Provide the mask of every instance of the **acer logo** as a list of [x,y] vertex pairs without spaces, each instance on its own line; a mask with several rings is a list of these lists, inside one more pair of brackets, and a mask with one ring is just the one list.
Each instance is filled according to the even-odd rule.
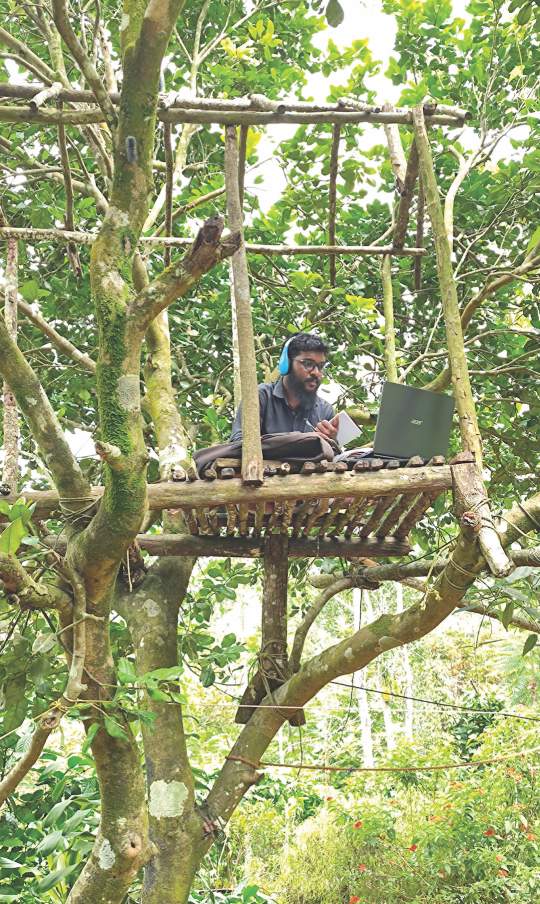
[[422,420],[416,419],[411,419],[410,423],[416,425],[420,425],[424,422]]

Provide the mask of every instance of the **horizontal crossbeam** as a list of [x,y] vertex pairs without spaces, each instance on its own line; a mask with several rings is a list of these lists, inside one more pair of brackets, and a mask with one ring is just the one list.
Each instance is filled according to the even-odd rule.
[[[247,242],[246,250],[253,254],[282,256],[325,255],[348,255],[357,256],[378,255],[419,256],[427,254],[425,249],[410,247],[395,248],[391,246],[373,246],[305,245],[272,245],[252,243]],[[86,245],[91,245],[98,235],[92,233],[54,229],[14,227],[0,227],[0,240],[16,239],[28,242],[56,241]],[[194,243],[192,238],[155,236],[143,237],[139,238],[142,244],[176,247],[189,247]]]
[[[226,99],[216,98],[185,98],[161,96],[157,116],[164,122],[218,123],[223,124],[246,124],[370,123],[412,125],[412,112],[408,109],[384,110],[380,107],[345,98],[334,104],[281,100],[277,101],[258,95],[243,98]],[[0,97],[12,100],[29,100],[26,106],[4,105],[0,107],[0,120],[11,122],[32,122],[46,124],[88,124],[104,121],[104,115],[99,108],[88,109],[88,105],[96,105],[96,98],[92,92],[64,89],[54,90],[54,98],[64,102],[85,104],[85,109],[58,110],[44,105],[50,98],[51,93],[46,86],[0,84]],[[429,124],[459,126],[470,118],[470,113],[459,108],[426,104],[423,110]],[[109,96],[112,105],[119,105],[121,95],[112,92]]]
[[[451,467],[447,465],[429,466],[362,473],[355,472],[316,474],[311,476],[297,475],[279,476],[267,478],[261,487],[253,488],[245,487],[238,477],[228,480],[158,483],[148,485],[148,503],[150,510],[208,507],[230,504],[267,503],[314,499],[345,497],[356,500],[366,497],[373,498],[406,493],[421,493],[444,492],[452,487]],[[56,491],[25,491],[25,499],[36,504],[36,517],[45,517],[59,510],[59,498]],[[103,493],[103,486],[92,487],[92,496],[87,500],[74,500],[68,507],[74,511],[87,508],[93,497],[97,502]],[[16,502],[16,497],[6,497],[8,502]]]

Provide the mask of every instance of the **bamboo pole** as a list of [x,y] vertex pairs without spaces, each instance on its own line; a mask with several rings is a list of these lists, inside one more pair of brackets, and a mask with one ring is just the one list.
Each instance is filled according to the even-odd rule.
[[[382,110],[380,106],[370,105],[344,98],[333,104],[268,99],[258,94],[242,98],[177,98],[161,97],[157,115],[162,121],[179,122],[219,122],[223,124],[250,124],[280,122],[372,122],[386,124],[412,124],[411,109]],[[51,117],[51,121],[58,122],[54,115],[57,111],[51,108],[43,108],[43,101],[53,96],[59,100],[94,106],[94,109],[69,110],[69,121],[78,116],[91,116],[93,122],[103,121],[105,117],[103,111],[95,108],[97,96],[91,91],[62,88],[51,92],[48,85],[14,85],[5,83],[0,85],[0,98],[30,101],[27,107],[2,107],[2,115],[18,117],[12,121],[25,121],[42,122]],[[455,107],[425,104],[423,110],[430,123],[459,126],[472,117],[468,111]],[[121,95],[117,92],[110,92],[107,99],[113,107],[119,104]]]
[[436,259],[447,337],[449,361],[452,372],[452,382],[458,415],[463,448],[470,451],[474,454],[478,467],[482,469],[482,447],[465,351],[456,286],[454,278],[449,244],[445,228],[443,214],[424,117],[423,109],[421,105],[413,110],[413,120],[420,170],[427,208],[433,231],[436,253]]
[[[324,255],[348,255],[355,256],[384,255],[409,256],[426,255],[425,248],[406,248],[396,249],[392,246],[370,246],[286,245],[282,244],[270,245],[254,243],[245,243],[246,252],[257,254],[285,256]],[[12,227],[0,227],[0,241],[12,238],[24,240],[30,243],[48,241],[76,242],[85,245],[90,245],[95,241],[97,234],[79,231],[69,231],[56,228]],[[161,245],[175,247],[190,247],[194,239],[185,237],[169,237],[162,235],[141,236],[140,243],[150,245]]]
[[[10,490],[12,494],[16,494],[19,475],[19,453],[20,431],[18,408],[15,398],[8,384],[4,381],[3,388],[3,452],[4,450],[2,481]],[[5,271],[4,308],[4,315],[7,329],[13,341],[17,342],[17,323],[18,317],[17,306],[18,284],[18,248],[17,241],[13,239],[8,242]]]
[[[337,190],[338,163],[339,147],[341,128],[339,125],[334,125],[332,132],[332,141],[330,158],[329,185],[329,191],[328,234],[328,246],[336,246],[336,212]],[[336,284],[336,258],[334,254],[329,255],[329,270],[330,284],[333,288]]]
[[386,377],[389,382],[398,383],[399,381],[396,359],[396,350],[394,317],[393,294],[391,267],[391,255],[386,255],[382,258],[381,269],[383,292],[384,336],[384,354]]
[[253,328],[248,267],[243,231],[243,220],[239,188],[239,168],[236,126],[228,126],[225,135],[225,178],[227,199],[228,224],[231,232],[240,232],[240,246],[231,258],[232,266],[240,365],[240,378],[242,401],[242,483],[247,486],[260,486],[263,482],[263,461],[260,432],[260,416]]

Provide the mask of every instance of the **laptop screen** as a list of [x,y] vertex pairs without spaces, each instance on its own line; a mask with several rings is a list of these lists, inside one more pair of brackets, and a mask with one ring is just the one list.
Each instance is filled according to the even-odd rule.
[[437,393],[395,383],[385,382],[383,389],[376,430],[374,446],[374,453],[399,458],[407,458],[418,455],[426,459],[439,455],[446,455],[451,431],[454,402],[452,397],[442,393]]

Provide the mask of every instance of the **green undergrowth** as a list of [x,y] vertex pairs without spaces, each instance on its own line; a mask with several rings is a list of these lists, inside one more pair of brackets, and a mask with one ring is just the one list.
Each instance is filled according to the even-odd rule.
[[[540,755],[517,757],[481,767],[412,773],[408,772],[339,775],[324,784],[324,776],[305,780],[304,774],[289,777],[281,788],[278,805],[269,790],[266,800],[262,791],[234,817],[229,838],[231,862],[247,858],[247,874],[279,904],[450,904],[498,904],[509,901],[532,904],[540,899],[540,804],[538,793]],[[536,726],[502,720],[483,734],[482,743],[474,748],[473,759],[488,759],[535,747]],[[424,753],[402,742],[389,759],[379,760],[381,765],[442,764],[454,762],[459,758],[453,738],[433,743]]]

